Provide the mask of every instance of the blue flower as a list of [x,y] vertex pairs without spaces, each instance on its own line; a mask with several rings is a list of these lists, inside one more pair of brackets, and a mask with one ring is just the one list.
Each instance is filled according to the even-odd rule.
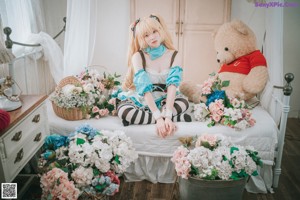
[[105,176],[105,181],[107,184],[111,184],[111,178],[107,176]]
[[58,135],[56,134],[52,134],[54,135],[47,136],[45,139],[44,148],[46,149],[50,149],[55,150],[63,146],[67,146],[68,144],[67,136]]
[[226,95],[224,90],[215,90],[214,92],[207,96],[206,106],[207,105],[208,107],[210,103],[215,102],[215,100],[221,99],[225,100],[225,95]]
[[99,183],[100,185],[101,183],[101,185],[105,183],[105,179],[104,176],[101,176],[99,180],[98,179]]
[[103,194],[111,196],[112,195],[116,192],[118,191],[119,187],[119,185],[113,183],[108,186],[110,187],[105,188],[105,190],[101,193]]
[[80,133],[87,135],[89,139],[93,138],[98,132],[97,130],[92,127],[88,124],[84,124],[76,128],[76,130],[79,134]]
[[55,158],[55,154],[56,156],[55,151],[51,150],[45,150],[47,151],[43,153],[42,156],[45,160],[47,160]]

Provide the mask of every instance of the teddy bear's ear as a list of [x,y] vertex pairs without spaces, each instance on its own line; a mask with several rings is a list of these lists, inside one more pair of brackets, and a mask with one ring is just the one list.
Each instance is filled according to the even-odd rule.
[[249,34],[247,25],[245,24],[240,20],[233,20],[231,23],[231,25],[235,30],[241,34],[246,35],[248,35]]

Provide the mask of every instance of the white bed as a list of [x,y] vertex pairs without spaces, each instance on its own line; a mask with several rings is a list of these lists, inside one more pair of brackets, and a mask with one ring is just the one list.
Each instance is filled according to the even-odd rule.
[[179,137],[199,135],[205,133],[216,133],[231,137],[232,142],[242,145],[251,145],[258,151],[263,161],[264,165],[260,172],[260,176],[251,179],[247,185],[247,191],[257,193],[265,193],[272,190],[272,183],[273,179],[272,168],[274,164],[275,148],[278,143],[278,130],[273,118],[261,106],[257,106],[253,111],[253,117],[257,121],[255,126],[242,131],[236,131],[231,128],[219,125],[211,128],[207,127],[206,122],[192,122],[188,123],[184,122],[177,123],[178,129],[174,136],[168,137],[165,139],[159,138],[156,134],[155,125],[133,125],[124,127],[118,117],[110,116],[99,119],[95,119],[76,121],[67,121],[56,116],[48,99],[47,101],[48,117],[51,134],[56,133],[66,135],[73,131],[78,126],[84,123],[90,124],[91,126],[100,130],[123,130],[132,140],[136,149],[139,154],[139,159],[129,168],[125,174],[127,181],[138,181],[146,179],[154,183],[158,182],[165,183],[174,183],[176,176],[174,166],[170,159],[174,151],[180,144]]

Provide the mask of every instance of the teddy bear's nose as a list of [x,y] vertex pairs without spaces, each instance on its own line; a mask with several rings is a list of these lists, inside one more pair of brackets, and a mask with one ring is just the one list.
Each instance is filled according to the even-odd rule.
[[217,59],[217,62],[220,63],[220,59]]

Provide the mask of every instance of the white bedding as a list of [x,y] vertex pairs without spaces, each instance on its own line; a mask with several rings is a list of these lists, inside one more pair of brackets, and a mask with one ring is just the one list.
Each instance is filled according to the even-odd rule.
[[251,145],[258,151],[264,162],[265,166],[261,173],[262,177],[251,180],[253,186],[249,186],[247,189],[252,192],[266,192],[271,189],[272,181],[272,167],[274,160],[275,147],[277,143],[277,138],[278,130],[274,121],[270,115],[262,107],[258,106],[252,111],[253,118],[257,120],[254,127],[248,128],[243,131],[236,131],[231,128],[219,125],[211,128],[207,127],[206,122],[193,122],[187,123],[183,122],[177,123],[178,129],[174,135],[165,139],[159,138],[156,134],[155,125],[133,125],[125,127],[122,125],[121,120],[117,117],[110,116],[99,119],[95,119],[76,121],[67,121],[56,116],[48,99],[47,101],[48,117],[51,134],[56,133],[63,135],[67,135],[80,125],[84,123],[90,124],[91,126],[100,130],[123,130],[132,140],[136,149],[139,154],[139,160],[126,172],[126,178],[130,181],[136,181],[146,179],[153,182],[159,182],[170,183],[175,181],[174,167],[170,161],[173,152],[180,144],[178,137],[199,135],[205,133],[216,133],[231,137],[232,143],[243,145]]

